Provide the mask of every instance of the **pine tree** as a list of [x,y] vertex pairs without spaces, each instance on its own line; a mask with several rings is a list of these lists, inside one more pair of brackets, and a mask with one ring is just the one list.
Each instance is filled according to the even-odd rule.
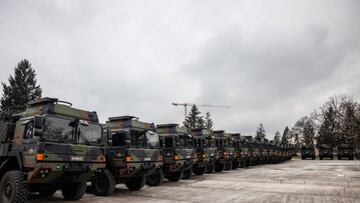
[[287,125],[286,128],[285,128],[281,139],[281,143],[284,144],[288,144],[289,142],[290,132],[290,130]]
[[206,112],[205,119],[205,128],[209,130],[212,130],[213,128],[213,123],[210,112]]
[[315,132],[315,126],[312,120],[310,118],[306,120],[303,127],[303,131],[302,142],[307,145],[312,145],[314,144]]
[[275,132],[274,140],[275,144],[280,144],[280,132],[278,131]]
[[28,60],[25,59],[18,63],[17,67],[15,67],[14,72],[14,78],[11,74],[8,80],[9,81],[9,85],[2,83],[3,88],[3,92],[2,97],[0,100],[1,118],[8,118],[13,114],[25,110],[26,105],[29,101],[33,100],[38,97],[41,97],[42,91],[39,84],[37,86],[36,75],[35,70],[31,66]]
[[204,128],[205,124],[205,122],[202,116],[201,117],[201,113],[198,109],[196,105],[192,105],[191,109],[186,118],[184,122],[183,121],[183,125],[189,129],[200,128]]
[[320,126],[318,134],[318,144],[329,144],[333,147],[335,147],[337,143],[336,142],[336,138],[338,126],[337,117],[336,112],[335,112],[333,107],[332,106],[328,106],[322,115],[322,122],[320,125]]
[[257,129],[255,139],[258,140],[264,140],[266,136],[266,133],[264,127],[262,123],[260,123],[258,128]]

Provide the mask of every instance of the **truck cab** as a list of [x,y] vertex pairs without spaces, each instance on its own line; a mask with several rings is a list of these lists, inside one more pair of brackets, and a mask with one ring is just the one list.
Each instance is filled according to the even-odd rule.
[[[103,141],[106,157],[106,169],[103,170],[95,175],[92,179],[92,190],[96,195],[105,196],[111,195],[114,191],[117,184],[124,183],[128,189],[135,191],[140,189],[145,185],[147,176],[159,170],[162,170],[163,158],[159,149],[159,137],[155,130],[155,124],[139,121],[137,117],[131,116],[120,116],[118,117],[110,117],[103,127]],[[160,176],[153,182],[162,183],[162,177]]]
[[12,122],[0,122],[0,128],[5,129],[1,130],[0,159],[0,176],[1,180],[0,191],[0,202],[25,202],[29,192],[38,192],[42,195],[50,196],[54,194],[56,190],[61,189],[64,198],[68,200],[78,200],[84,195],[87,186],[86,184],[95,172],[105,168],[105,160],[103,148],[100,146],[101,142],[101,129],[96,112],[92,112],[73,108],[70,103],[61,101],[54,98],[43,98],[29,103],[25,111],[13,116]]
[[[213,136],[215,137],[216,141],[216,145],[218,149],[219,156],[222,157],[224,164],[224,168],[225,170],[229,170],[232,169],[233,165],[233,162],[235,158],[235,149],[233,145],[233,141],[231,138],[231,134],[227,133],[223,130],[216,130],[218,131],[213,131]],[[221,162],[220,159],[218,163],[221,165]]]
[[340,160],[344,158],[346,158],[352,160],[354,159],[354,147],[350,144],[343,143],[337,146],[337,158]]
[[214,162],[215,151],[211,151],[213,150],[207,145],[208,141],[207,136],[209,136],[208,131],[204,129],[194,129],[190,131],[192,132],[191,133],[193,145],[194,148],[197,156],[197,161],[193,166],[193,171],[195,175],[202,175],[206,172],[207,168],[207,166],[213,162]]
[[333,148],[328,144],[320,144],[318,148],[319,148],[319,156],[320,160],[325,159],[323,158],[328,158],[332,160],[333,160],[334,152]]
[[232,133],[231,136],[232,141],[233,145],[232,145],[235,150],[234,155],[233,163],[232,164],[232,168],[234,169],[245,166],[244,165],[244,160],[243,158],[244,154],[242,153],[241,146],[241,134],[239,133]]
[[165,177],[171,181],[175,182],[179,180],[180,178],[187,179],[191,178],[193,171],[193,163],[197,162],[197,158],[196,151],[193,149],[192,144],[191,135],[187,133],[187,129],[185,127],[181,127],[177,124],[163,124],[161,125],[157,125],[157,132],[160,137],[160,147],[164,156],[164,171]]
[[314,160],[316,156],[315,154],[315,150],[314,145],[302,145],[301,148],[301,157],[303,160],[309,158],[313,159]]

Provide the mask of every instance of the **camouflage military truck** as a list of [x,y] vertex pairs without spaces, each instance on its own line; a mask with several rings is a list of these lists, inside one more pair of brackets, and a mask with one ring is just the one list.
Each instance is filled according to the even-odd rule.
[[272,152],[270,151],[270,147],[269,145],[270,143],[268,139],[265,139],[263,143],[263,150],[264,152],[262,153],[265,153],[265,157],[266,157],[264,160],[264,164],[271,164],[271,160]]
[[224,168],[224,164],[222,165],[222,169],[220,170],[221,167],[217,167],[220,162],[221,162],[222,158],[221,154],[218,151],[216,144],[216,140],[211,131],[210,131],[206,129],[193,129],[191,130],[193,138],[194,137],[203,137],[205,142],[204,145],[204,155],[208,157],[209,161],[206,167],[206,173],[211,173],[215,170],[217,172],[221,172]]
[[302,145],[301,148],[301,156],[302,160],[309,158],[312,158],[314,160],[316,156],[315,154],[315,150],[313,145]]
[[355,151],[355,155],[357,160],[360,160],[360,147],[356,147]]
[[253,136],[244,136],[244,139],[245,137],[247,144],[248,142],[249,150],[249,166],[253,166],[257,165],[258,161],[259,151],[258,147],[257,147],[255,142],[253,138],[251,137]]
[[241,154],[242,161],[240,163],[240,167],[247,168],[245,167],[249,167],[250,163],[250,144],[248,140],[243,136],[240,136],[241,153]]
[[260,164],[265,164],[267,160],[267,151],[264,140],[256,140],[256,138],[254,144],[256,148],[258,148],[259,151],[258,162],[257,164],[262,165]]
[[207,166],[210,165],[211,171],[212,172],[214,167],[213,166],[215,162],[215,157],[216,149],[211,147],[209,144],[209,140],[208,137],[210,136],[210,132],[208,130],[204,129],[192,129],[191,132],[193,143],[194,148],[196,151],[197,157],[197,161],[193,166],[193,171],[195,175],[203,175],[207,170]]
[[318,148],[319,150],[319,159],[321,160],[325,158],[330,158],[332,161],[333,159],[334,152],[332,147],[328,144],[320,144]]
[[104,145],[106,158],[106,169],[103,170],[95,174],[91,181],[91,189],[96,195],[105,196],[111,195],[114,191],[116,184],[124,183],[129,190],[139,190],[145,185],[147,176],[151,174],[156,174],[149,183],[152,185],[160,185],[163,179],[162,170],[163,161],[161,153],[159,149],[159,138],[155,131],[155,124],[139,121],[137,117],[129,116],[121,116],[119,117],[110,117],[103,127],[103,137],[102,141]]
[[[218,150],[220,151],[222,150],[225,163],[225,167],[224,168],[225,170],[229,170],[233,168],[233,163],[235,159],[235,150],[231,134],[227,133],[224,132],[226,131],[220,130],[216,131],[213,131],[213,134],[216,140],[216,145],[218,146]],[[235,170],[237,168],[236,166]]]
[[160,137],[160,147],[162,151],[164,159],[164,164],[163,168],[165,176],[167,179],[174,182],[180,180],[181,178],[188,179],[192,177],[193,171],[193,166],[194,162],[197,162],[197,155],[195,151],[192,146],[191,139],[189,139],[189,135],[185,127],[181,127],[177,124],[164,124],[162,125],[157,125],[156,130]]
[[274,143],[274,152],[275,156],[274,156],[275,158],[274,163],[277,164],[281,162],[281,145],[279,144]]
[[346,158],[352,160],[354,159],[354,149],[352,145],[350,144],[346,144],[344,143],[337,146],[337,158],[340,160],[344,158]]
[[232,169],[235,169],[241,167],[239,166],[243,167],[244,165],[244,161],[242,152],[241,147],[241,137],[240,133],[232,133],[231,136],[232,141],[233,145],[234,150],[235,149],[233,162],[232,165]]
[[1,180],[0,187],[0,203],[22,202],[26,201],[29,192],[38,192],[42,195],[52,195],[60,188],[64,197],[66,200],[77,200],[83,197],[86,190],[86,183],[97,170],[105,167],[105,159],[103,149],[99,146],[101,137],[101,127],[98,122],[98,118],[96,112],[91,112],[72,108],[70,103],[62,102],[57,99],[51,98],[42,98],[28,104],[27,108],[24,112],[14,115],[13,120],[9,122],[0,121],[0,176]]
[[276,150],[275,145],[273,140],[270,140],[268,143],[269,159],[269,164],[273,164],[276,163]]
[[222,130],[218,130],[220,131],[213,131],[213,135],[215,139],[215,143],[218,151],[218,154],[219,158],[215,164],[215,170],[216,172],[220,172],[223,170],[230,170],[232,167],[232,162],[233,158],[234,148],[228,147],[230,146],[229,143],[228,139],[230,138],[227,133],[226,133]]

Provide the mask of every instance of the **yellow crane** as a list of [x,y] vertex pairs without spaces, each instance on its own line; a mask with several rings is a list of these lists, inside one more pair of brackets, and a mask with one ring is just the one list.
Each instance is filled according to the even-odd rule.
[[189,106],[195,105],[201,107],[216,108],[230,108],[230,106],[216,105],[206,104],[202,104],[186,103],[179,103],[173,102],[172,105],[177,106],[183,106],[184,108],[184,118],[186,118],[187,114],[188,105]]

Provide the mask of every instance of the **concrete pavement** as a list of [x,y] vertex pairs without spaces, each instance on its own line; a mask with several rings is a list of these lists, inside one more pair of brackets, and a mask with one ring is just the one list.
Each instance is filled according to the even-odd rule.
[[[82,200],[76,202],[83,203],[104,203],[127,202],[135,203],[140,202],[208,202],[284,202],[301,202],[305,203],[312,202],[342,202],[347,203],[356,202],[360,202],[360,161],[340,160],[299,160],[297,159],[274,165],[264,165],[212,174],[208,174],[201,176],[195,176],[190,180],[183,180],[177,183],[165,182],[162,186],[154,187],[145,186],[141,191],[131,192],[122,185],[118,185],[115,194],[110,197],[98,197],[91,194],[86,194]],[[47,198],[42,198],[35,195],[31,196],[30,203],[60,202],[64,202],[60,191],[58,191],[55,196]]]

